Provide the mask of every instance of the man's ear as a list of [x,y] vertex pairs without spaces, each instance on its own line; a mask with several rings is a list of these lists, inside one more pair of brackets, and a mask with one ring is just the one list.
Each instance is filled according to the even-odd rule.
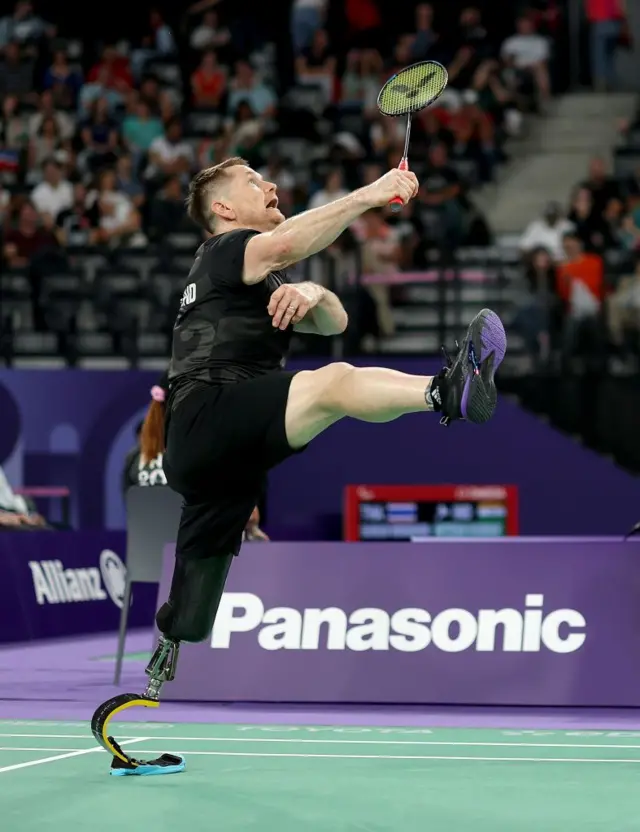
[[236,219],[236,213],[228,203],[217,200],[212,203],[211,208],[212,212],[215,216],[228,221],[232,221]]

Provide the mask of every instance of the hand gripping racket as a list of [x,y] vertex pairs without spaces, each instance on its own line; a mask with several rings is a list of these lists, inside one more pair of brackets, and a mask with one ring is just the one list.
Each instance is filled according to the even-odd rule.
[[[378,110],[384,115],[394,117],[407,116],[406,136],[403,156],[399,165],[399,170],[409,170],[408,153],[411,129],[412,114],[433,104],[443,94],[448,82],[448,73],[443,65],[434,61],[425,61],[411,65],[388,79],[380,91],[377,101]],[[390,201],[391,210],[396,213],[402,209],[403,201],[399,196]]]

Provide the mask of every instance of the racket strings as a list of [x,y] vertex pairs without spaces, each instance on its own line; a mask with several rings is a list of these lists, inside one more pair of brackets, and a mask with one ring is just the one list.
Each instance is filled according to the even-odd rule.
[[389,116],[396,116],[407,115],[424,108],[440,96],[447,85],[448,77],[446,69],[441,65],[435,62],[426,62],[408,67],[387,81],[380,92],[378,100],[378,106],[382,114]]

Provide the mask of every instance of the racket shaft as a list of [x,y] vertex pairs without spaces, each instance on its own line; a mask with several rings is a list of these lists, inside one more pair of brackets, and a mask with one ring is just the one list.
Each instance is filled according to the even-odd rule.
[[[390,202],[391,210],[395,213],[401,210],[404,204],[401,197],[394,197]],[[406,157],[403,157],[398,166],[399,170],[407,171],[409,169],[408,160]]]

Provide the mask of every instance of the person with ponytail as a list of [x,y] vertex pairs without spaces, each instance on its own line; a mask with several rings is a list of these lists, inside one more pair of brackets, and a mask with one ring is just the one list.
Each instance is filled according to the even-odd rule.
[[124,473],[124,492],[133,485],[144,486],[166,486],[167,482],[162,463],[165,449],[164,436],[165,408],[165,402],[168,390],[166,373],[151,389],[151,400],[139,431],[137,448],[133,449],[127,457]]

